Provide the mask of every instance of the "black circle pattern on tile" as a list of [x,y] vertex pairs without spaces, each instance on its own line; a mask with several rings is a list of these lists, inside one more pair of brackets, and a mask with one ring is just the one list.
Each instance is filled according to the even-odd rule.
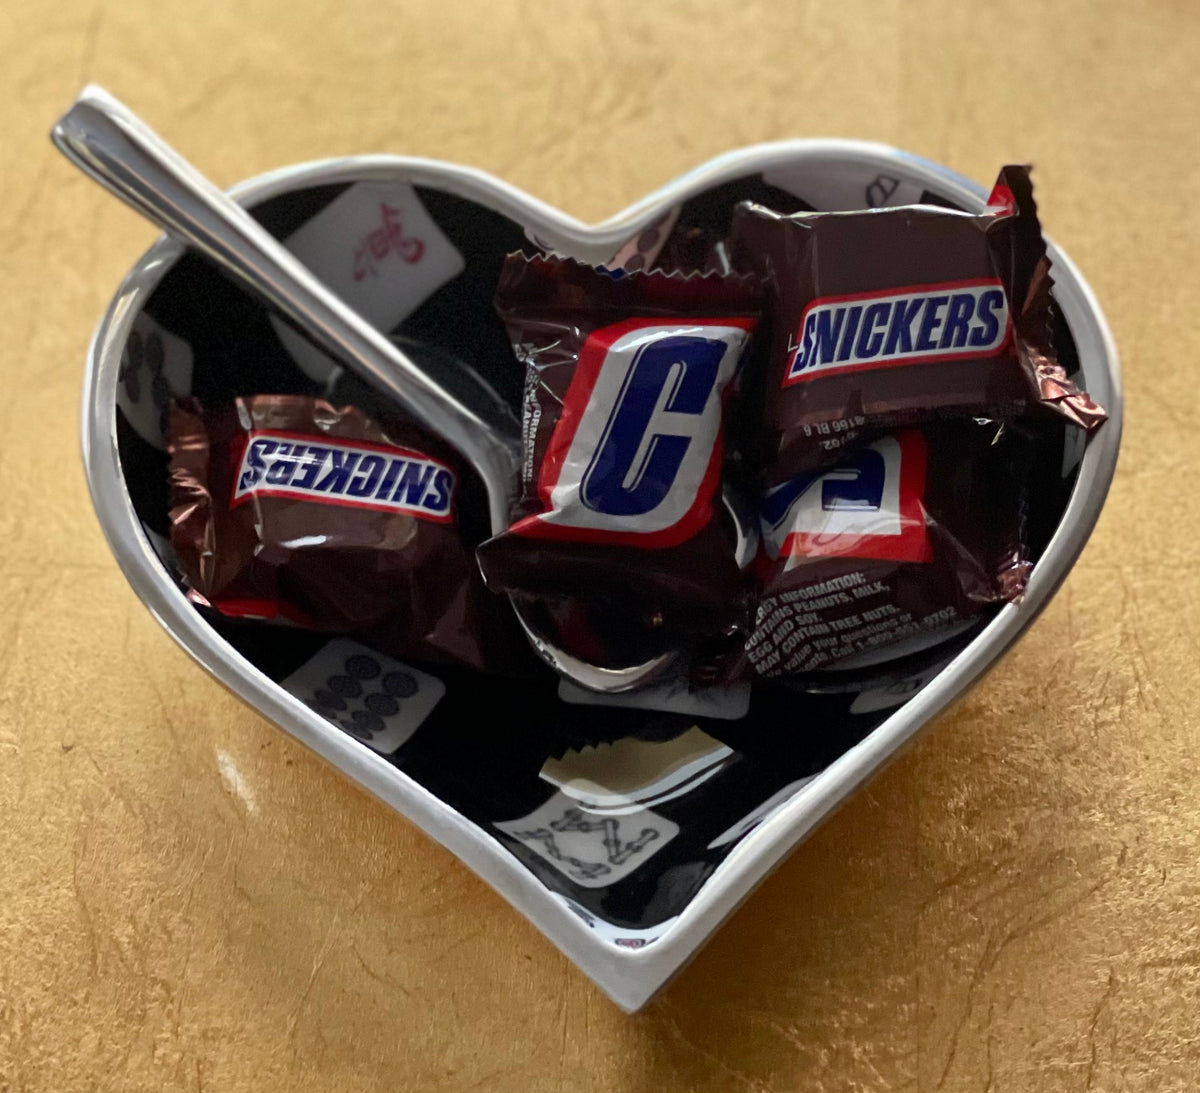
[[382,684],[385,693],[398,698],[407,698],[416,693],[418,686],[415,678],[407,672],[393,671],[384,677]]
[[387,666],[386,659],[363,650],[350,653],[339,659],[321,684],[315,686],[306,702],[318,714],[356,739],[380,749],[379,738],[394,728],[407,729],[405,700],[419,693],[421,686],[412,671]]
[[347,704],[343,697],[329,690],[322,689],[315,692],[314,697],[314,701],[322,707],[336,711],[343,711],[347,708]]
[[368,729],[347,721],[341,721],[336,723],[348,733],[357,739],[367,742],[373,740],[374,734]]
[[345,698],[358,698],[362,693],[362,686],[359,681],[348,675],[339,675],[331,677],[328,681],[328,687],[335,693]]
[[366,696],[364,703],[368,710],[381,717],[393,716],[400,711],[400,704],[397,699],[389,695],[380,693],[373,693]]
[[364,731],[372,734],[383,731],[385,727],[383,719],[367,710],[358,709],[354,711],[351,717],[357,731]]
[[359,680],[370,680],[379,676],[382,670],[380,663],[373,657],[366,655],[355,655],[348,658],[345,664],[345,669],[347,674]]

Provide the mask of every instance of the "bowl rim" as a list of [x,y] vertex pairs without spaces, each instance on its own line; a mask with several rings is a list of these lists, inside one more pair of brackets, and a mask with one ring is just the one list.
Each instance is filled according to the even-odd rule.
[[[603,941],[493,835],[458,813],[388,761],[335,728],[235,652],[194,610],[161,564],[136,515],[121,473],[116,436],[116,384],[121,354],[135,316],[185,247],[164,236],[152,245],[126,275],[101,319],[88,349],[81,418],[82,452],[89,492],[105,537],[127,580],[154,617],[185,651],[235,694],[447,848],[526,917],[623,1009],[636,1011],[694,956],[708,938],[788,853],[856,789],[898,755],[922,729],[989,670],[1041,612],[1070,570],[1094,528],[1115,472],[1124,415],[1118,353],[1096,297],[1069,257],[1048,239],[1057,300],[1078,344],[1090,392],[1108,410],[1109,420],[1089,439],[1063,517],[1033,572],[1023,600],[1007,606],[925,686],[740,840],[687,905],[652,944],[631,950]],[[705,189],[747,174],[819,163],[902,169],[906,177],[973,209],[982,209],[987,190],[944,166],[884,144],[842,139],[800,139],[747,146],[718,156],[673,179],[607,219],[591,226],[483,171],[431,159],[385,155],[349,156],[287,166],[244,181],[229,191],[237,200],[250,205],[298,188],[375,179],[429,186],[484,204],[523,225],[540,242],[598,263],[665,209]]]

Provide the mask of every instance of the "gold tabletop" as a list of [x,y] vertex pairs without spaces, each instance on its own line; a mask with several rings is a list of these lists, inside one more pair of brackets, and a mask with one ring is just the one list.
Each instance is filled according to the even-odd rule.
[[[1190,474],[1200,463],[1200,7],[1193,0],[964,3],[960,0],[769,3],[233,0],[4,5],[0,17],[0,1090],[971,1090],[1185,1090],[1200,1076],[1200,568],[1200,495]],[[912,150],[986,183],[1006,160],[1034,161],[1043,222],[1093,284],[1122,351],[1128,395],[1126,441],[1117,480],[1094,538],[1058,598],[1000,667],[783,865],[654,1004],[634,1018],[621,1014],[539,934],[451,856],[239,703],[186,658],[128,589],[96,526],[79,466],[77,421],[84,352],[98,315],[154,232],[59,158],[46,132],[86,80],[106,85],[223,185],[289,162],[378,150],[475,163],[584,218],[601,218],[714,153],[756,141],[811,134],[874,138]]]

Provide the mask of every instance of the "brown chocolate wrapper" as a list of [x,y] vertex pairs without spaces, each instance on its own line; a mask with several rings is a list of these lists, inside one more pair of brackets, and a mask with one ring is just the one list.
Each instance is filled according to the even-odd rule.
[[846,454],[836,467],[803,474],[769,491],[762,504],[761,597],[741,666],[759,677],[798,675],[899,656],[952,635],[990,605],[1013,601],[1023,593],[1032,566],[1025,543],[1025,516],[1032,450],[1031,440],[1017,426],[995,422],[945,421],[895,432]]
[[514,644],[493,598],[484,590],[454,517],[463,473],[458,459],[441,443],[402,420],[376,420],[356,409],[302,396],[258,394],[210,410],[189,399],[173,405],[170,419],[171,539],[194,601],[230,617],[272,620],[326,631],[351,632],[382,651],[461,663],[482,669],[506,666]]
[[781,214],[747,203],[736,210],[729,247],[734,267],[763,275],[770,293],[772,331],[764,351],[762,404],[768,450],[760,455],[772,483],[836,459],[842,450],[881,431],[947,416],[1017,417],[1033,406],[1055,412],[1088,431],[1104,420],[1105,412],[1069,381],[1052,345],[1052,280],[1027,167],[1009,166],[1002,170],[986,211],[977,215],[925,205],[855,212]]
[[[490,589],[539,601],[544,619],[568,648],[594,663],[612,666],[634,662],[688,638],[746,623],[749,608],[735,555],[736,531],[721,502],[725,407],[758,318],[760,289],[752,278],[608,273],[567,260],[511,256],[505,264],[495,301],[526,374],[523,420],[524,460],[510,529],[480,546],[476,555]],[[652,418],[656,412],[674,412],[675,419]]]

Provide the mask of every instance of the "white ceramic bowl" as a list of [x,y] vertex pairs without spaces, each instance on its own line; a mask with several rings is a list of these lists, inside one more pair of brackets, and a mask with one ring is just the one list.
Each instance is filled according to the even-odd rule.
[[[821,695],[794,695],[765,715],[761,703],[741,722],[706,720],[706,710],[648,714],[613,708],[585,713],[657,742],[578,747],[560,760],[526,749],[518,714],[482,733],[461,675],[376,661],[380,672],[404,675],[405,711],[381,732],[353,734],[314,709],[313,693],[359,650],[342,638],[279,651],[292,637],[214,626],[183,596],[166,542],[162,409],[169,394],[327,389],[339,375],[331,362],[164,237],[152,247],[124,280],[99,327],[89,354],[82,425],[84,458],[93,501],[111,547],[132,586],[169,633],[205,668],[256,709],[439,841],[500,892],[621,1006],[632,1011],[646,1002],[790,850],[999,658],[1043,608],[1079,554],[1098,516],[1116,464],[1123,413],[1117,355],[1097,302],[1069,259],[1051,244],[1056,297],[1074,342],[1084,385],[1111,416],[1086,445],[1063,433],[1061,513],[1020,603],[1006,606],[914,675],[828,681]],[[479,171],[427,160],[371,155],[290,167],[244,183],[234,190],[292,249],[381,328],[461,347],[477,326],[491,321],[486,282],[503,251],[526,238],[589,262],[603,263],[671,209],[710,210],[776,188],[826,210],[935,200],[979,210],[986,191],[940,166],[884,146],[850,141],[792,141],[741,149],[698,167],[600,225],[588,226]],[[757,755],[755,739],[784,732],[789,702],[808,743],[791,767]],[[586,714],[548,692],[536,700],[541,724]],[[630,784],[634,761],[657,773]],[[721,815],[720,832],[701,828]]]

